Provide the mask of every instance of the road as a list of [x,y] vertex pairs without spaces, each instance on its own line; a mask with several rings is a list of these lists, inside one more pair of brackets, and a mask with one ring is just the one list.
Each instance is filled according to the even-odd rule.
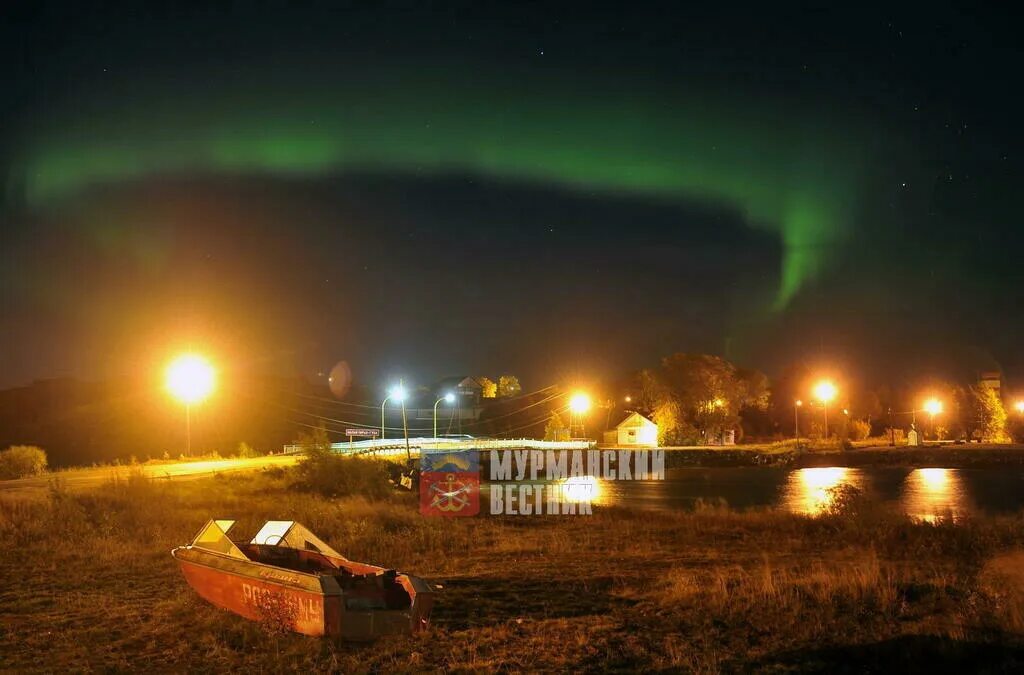
[[126,477],[130,471],[140,470],[147,476],[155,480],[184,480],[208,477],[218,473],[245,471],[274,467],[292,466],[299,458],[296,454],[249,458],[204,460],[189,462],[156,463],[139,465],[134,468],[125,466],[113,467],[80,468],[49,473],[34,477],[0,481],[0,498],[13,497],[36,497],[45,495],[52,480],[59,479],[65,489],[78,490],[100,487],[115,476]]

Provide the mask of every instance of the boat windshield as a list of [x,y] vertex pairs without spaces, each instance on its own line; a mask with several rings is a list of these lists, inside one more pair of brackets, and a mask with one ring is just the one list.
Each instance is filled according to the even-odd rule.
[[235,520],[210,520],[191,542],[193,547],[215,552],[244,560],[248,559],[242,552],[228,537],[227,533],[234,524]]
[[251,544],[266,545],[277,545],[283,543],[288,532],[294,523],[294,521],[267,521],[250,542]]
[[345,558],[301,524],[294,521],[267,521],[250,542],[250,544],[276,546],[317,552],[344,559]]

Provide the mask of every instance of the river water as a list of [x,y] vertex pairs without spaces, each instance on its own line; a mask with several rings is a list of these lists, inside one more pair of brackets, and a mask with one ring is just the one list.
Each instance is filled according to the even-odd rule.
[[980,469],[863,467],[820,467],[795,469],[771,468],[667,468],[664,481],[626,481],[577,478],[564,490],[573,499],[590,499],[593,505],[616,505],[653,510],[690,509],[700,500],[711,503],[722,501],[735,508],[774,507],[805,515],[815,515],[830,507],[845,486],[855,488],[871,498],[898,505],[909,516],[930,521],[947,517],[958,518],[973,513],[1000,513],[1024,509],[1024,469]]

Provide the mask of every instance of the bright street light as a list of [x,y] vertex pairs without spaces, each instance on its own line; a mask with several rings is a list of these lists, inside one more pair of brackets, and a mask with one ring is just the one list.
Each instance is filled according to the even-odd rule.
[[582,392],[574,392],[570,398],[569,403],[569,410],[571,411],[569,428],[570,430],[570,438],[582,438],[586,436],[585,425],[583,419],[583,415],[589,411],[591,407],[591,400],[589,396]]
[[932,416],[932,417],[943,412],[943,403],[939,400],[935,398],[929,398],[924,404],[924,410]]
[[185,405],[186,411],[186,433],[187,439],[186,454],[191,456],[191,406],[199,403],[207,398],[212,392],[216,384],[216,372],[210,363],[202,356],[189,353],[175,358],[168,366],[165,372],[165,386],[172,395]]
[[187,405],[199,403],[211,393],[215,385],[216,377],[214,369],[206,359],[201,356],[193,354],[185,354],[178,357],[167,366],[166,373],[166,387],[175,398]]
[[930,432],[934,434],[934,419],[936,415],[943,412],[943,403],[936,398],[932,397],[925,401],[922,409],[929,414],[930,428]]
[[388,398],[390,398],[400,402],[404,401],[406,397],[406,392],[403,386],[400,384],[393,387],[389,392]]
[[572,413],[579,414],[587,413],[591,406],[591,401],[588,395],[580,392],[577,392],[570,397],[569,406]]
[[837,388],[830,380],[823,380],[815,385],[813,392],[815,397],[824,404],[831,402],[837,394]]
[[829,439],[829,431],[827,413],[828,403],[836,397],[837,393],[837,388],[834,383],[829,380],[822,380],[816,384],[813,391],[814,395],[822,404],[823,408],[825,432],[825,438]]
[[1018,400],[1015,404],[1014,406],[1017,412],[1023,414],[1024,414],[1024,400]]

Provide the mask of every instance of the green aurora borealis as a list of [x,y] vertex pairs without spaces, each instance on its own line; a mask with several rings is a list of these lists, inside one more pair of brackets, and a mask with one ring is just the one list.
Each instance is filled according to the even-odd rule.
[[723,95],[668,91],[651,86],[589,87],[578,81],[568,86],[554,82],[498,86],[443,77],[408,82],[396,74],[359,83],[209,84],[202,95],[178,96],[172,87],[149,88],[134,82],[113,91],[84,94],[34,123],[21,150],[21,180],[30,206],[49,206],[82,189],[160,174],[188,172],[227,173],[318,174],[363,169],[421,174],[456,173],[478,174],[494,179],[555,184],[582,191],[607,191],[714,203],[738,212],[749,226],[777,233],[784,253],[773,309],[783,309],[809,280],[813,280],[852,228],[869,152],[868,135],[858,124],[820,121],[838,118],[835,110]]

